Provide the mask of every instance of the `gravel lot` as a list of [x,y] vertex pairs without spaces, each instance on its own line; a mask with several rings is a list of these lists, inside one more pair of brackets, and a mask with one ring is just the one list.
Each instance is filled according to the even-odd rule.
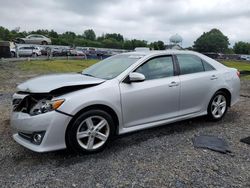
[[[12,132],[9,122],[11,96],[15,89],[16,84],[28,78],[35,76],[26,72],[19,71],[15,63],[0,65],[0,180],[0,187],[7,187],[115,187],[177,187],[181,188],[186,187],[250,187],[250,146],[239,142],[240,139],[245,137],[250,136],[250,81],[242,81],[242,96],[239,103],[230,109],[224,119],[219,122],[207,122],[204,117],[194,119],[143,131],[138,132],[120,137],[113,141],[103,152],[96,154],[81,156],[71,154],[66,151],[61,151],[41,154],[30,151],[15,143],[11,138]],[[192,139],[195,135],[213,135],[223,138],[229,143],[232,153],[230,154],[222,154],[208,150],[193,148]]]

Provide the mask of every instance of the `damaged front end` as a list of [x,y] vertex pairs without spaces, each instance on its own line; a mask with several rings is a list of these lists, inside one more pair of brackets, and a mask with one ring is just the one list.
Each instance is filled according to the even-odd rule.
[[[55,110],[61,106],[61,105],[64,101],[64,99],[55,100],[51,100],[53,99],[53,95],[49,94],[27,94],[22,98],[14,98],[12,104],[13,102],[13,112],[19,112],[26,113],[32,116],[37,115],[51,111]],[[21,93],[16,93],[19,94]]]
[[66,86],[54,89],[47,93],[35,93],[24,91],[19,91],[15,94],[14,94],[12,103],[13,107],[13,112],[19,112],[26,113],[32,116],[48,112],[54,110],[58,108],[63,104],[64,100],[65,99],[59,99],[53,100],[53,98],[58,98],[58,96],[64,95],[64,94],[87,88],[95,86],[101,84],[99,83],[97,84],[76,85],[72,86]]

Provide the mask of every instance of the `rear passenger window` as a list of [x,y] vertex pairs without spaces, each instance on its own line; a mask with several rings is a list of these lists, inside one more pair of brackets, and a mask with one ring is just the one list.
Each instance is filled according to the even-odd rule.
[[201,59],[193,55],[183,54],[179,55],[177,55],[178,60],[180,68],[180,73],[181,75],[194,73],[203,72],[204,72],[204,68]]

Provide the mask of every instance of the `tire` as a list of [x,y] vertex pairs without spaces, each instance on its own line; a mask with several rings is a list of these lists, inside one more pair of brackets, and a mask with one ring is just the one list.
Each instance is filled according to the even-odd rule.
[[23,40],[19,40],[19,44],[25,44],[25,41]]
[[219,92],[216,92],[210,101],[208,107],[207,111],[208,113],[208,119],[214,121],[218,121],[222,119],[226,113],[228,109],[229,100],[227,94],[221,91],[217,91]]
[[111,116],[105,111],[96,109],[97,110],[90,110],[76,117],[74,121],[69,125],[66,131],[65,139],[67,148],[71,151],[78,153],[88,154],[98,152],[104,149],[107,144],[108,144],[115,133],[115,127],[114,122]]
[[33,53],[32,56],[34,58],[36,58],[38,55],[39,54]]
[[41,41],[43,42],[40,44],[44,45],[48,45],[49,44],[45,41]]
[[16,57],[16,53],[15,52],[11,52],[11,58],[12,58]]

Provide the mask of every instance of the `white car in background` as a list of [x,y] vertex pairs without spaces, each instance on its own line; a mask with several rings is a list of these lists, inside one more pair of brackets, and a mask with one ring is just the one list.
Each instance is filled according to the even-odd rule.
[[[29,46],[21,46],[17,48],[18,51],[18,55],[21,57],[35,57],[40,56],[42,55],[41,50],[39,47]],[[15,49],[11,49],[11,51],[12,57],[16,57],[17,55],[17,53]]]

